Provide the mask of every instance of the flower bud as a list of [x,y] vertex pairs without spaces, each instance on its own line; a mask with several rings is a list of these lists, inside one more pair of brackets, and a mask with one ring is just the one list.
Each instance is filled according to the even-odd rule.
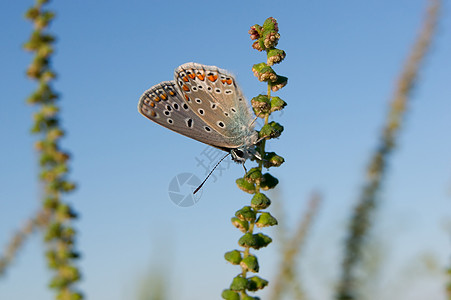
[[285,51],[278,49],[272,49],[267,52],[267,63],[270,67],[271,66],[274,64],[280,63],[286,56],[286,55]]
[[240,295],[236,292],[229,289],[226,289],[225,291],[224,289],[221,295],[223,299],[228,300],[240,300]]
[[240,178],[236,180],[236,183],[239,188],[244,191],[251,194],[255,193],[255,184],[253,183],[248,182],[245,178]]
[[262,118],[264,118],[266,114],[270,112],[271,106],[268,96],[264,95],[260,95],[251,99],[251,104],[256,115]]
[[277,31],[279,30],[277,20],[275,19],[276,18],[270,17],[266,19],[263,25],[263,30],[272,30]]
[[234,251],[226,252],[224,255],[225,259],[229,262],[235,265],[241,264],[240,263],[242,259],[241,254],[241,252],[237,250],[232,250]]
[[234,291],[243,291],[247,288],[248,282],[248,280],[247,279],[240,276],[236,276],[230,286],[230,289]]
[[261,39],[259,39],[252,44],[252,48],[258,51],[262,51],[266,49],[264,47],[263,40]]
[[256,24],[257,25],[252,26],[248,32],[250,35],[251,40],[255,40],[260,38],[260,35],[262,31],[262,27],[260,25]]
[[288,78],[283,76],[278,75],[277,78],[277,80],[273,82],[269,82],[270,87],[271,85],[271,89],[274,93],[275,92],[287,85]]
[[268,236],[265,235],[261,233],[255,234],[247,233],[241,237],[238,242],[239,245],[243,247],[247,247],[252,248],[257,250],[268,245],[272,242],[272,239]]
[[237,228],[242,232],[244,233],[248,231],[249,227],[249,222],[244,220],[240,220],[239,218],[235,217],[234,216],[231,220],[233,225]]
[[284,158],[280,156],[273,152],[267,152],[269,153],[265,153],[265,155],[263,159],[263,163],[265,168],[276,167],[278,167],[284,162]]
[[268,281],[261,278],[257,276],[253,276],[253,277],[248,278],[248,284],[247,289],[250,291],[256,291],[260,289],[262,289],[268,285]]
[[236,212],[235,215],[237,218],[243,221],[254,222],[256,219],[256,213],[250,206],[246,206]]
[[240,263],[239,263],[243,270],[253,272],[255,273],[259,271],[259,266],[258,262],[257,257],[253,256],[254,255],[249,255],[249,256],[242,259]]
[[260,228],[264,227],[273,226],[278,224],[278,222],[271,214],[267,212],[262,212],[264,213],[261,213],[256,222],[256,226]]
[[259,74],[264,67],[267,67],[267,64],[263,62],[264,63],[254,64],[252,68],[252,72],[254,73],[254,76],[259,77]]
[[262,176],[262,174],[259,168],[255,167],[251,169],[246,173],[245,178],[248,182],[255,183],[259,182]]
[[251,201],[251,207],[257,210],[264,209],[265,209],[270,206],[271,202],[269,198],[265,195],[261,193],[256,193],[253,197]]
[[281,35],[277,32],[273,30],[269,30],[271,31],[265,31],[263,32],[264,38],[263,43],[266,48],[273,48],[276,46],[277,46],[280,36]]
[[273,121],[268,124],[266,124],[260,129],[259,133],[259,137],[268,139],[277,138],[280,136],[284,129],[281,125]]
[[287,105],[285,101],[278,97],[271,97],[271,99],[270,103],[271,107],[270,111],[272,112],[281,110]]
[[269,66],[267,66],[263,68],[258,73],[257,79],[258,78],[259,81],[272,82],[278,81],[277,80],[277,75],[275,71]]
[[260,188],[263,190],[267,190],[275,188],[275,187],[278,183],[279,182],[277,178],[274,177],[268,173],[265,173],[262,178],[262,180],[260,184]]

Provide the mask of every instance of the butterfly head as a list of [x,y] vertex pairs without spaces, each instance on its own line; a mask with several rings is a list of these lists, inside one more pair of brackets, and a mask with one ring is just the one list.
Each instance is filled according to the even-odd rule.
[[231,149],[230,151],[232,158],[232,160],[238,163],[243,163],[248,159],[253,159],[255,158],[261,160],[262,158],[260,154],[260,153],[255,150],[255,146],[258,142],[258,135],[256,131],[254,131],[249,137],[246,143],[242,146],[235,148]]
[[254,150],[255,151],[251,151],[251,148],[234,148],[236,149],[231,149],[230,151],[232,158],[232,160],[238,163],[243,163],[248,159],[254,158],[256,156],[255,153],[258,153]]

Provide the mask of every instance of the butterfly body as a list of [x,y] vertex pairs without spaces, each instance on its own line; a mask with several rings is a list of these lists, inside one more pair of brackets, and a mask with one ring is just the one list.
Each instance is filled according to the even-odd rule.
[[141,97],[138,104],[138,111],[147,118],[165,127],[183,135],[230,153],[234,161],[244,163],[246,159],[259,156],[254,147],[258,140],[258,134],[253,127],[253,118],[249,107],[233,76],[225,70],[212,66],[208,66],[195,63],[186,63],[175,69],[174,80],[161,82],[147,90]]

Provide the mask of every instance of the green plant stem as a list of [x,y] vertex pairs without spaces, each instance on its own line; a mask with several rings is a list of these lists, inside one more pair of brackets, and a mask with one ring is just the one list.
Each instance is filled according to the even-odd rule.
[[260,156],[256,154],[257,166],[246,172],[245,176],[236,180],[238,187],[245,192],[254,195],[249,204],[237,211],[231,220],[233,225],[245,234],[239,239],[238,243],[245,250],[235,250],[225,253],[225,259],[235,265],[241,265],[241,273],[234,277],[229,289],[223,290],[222,297],[227,300],[248,299],[258,299],[250,296],[246,292],[255,292],[268,286],[268,281],[257,276],[247,278],[248,272],[259,273],[259,263],[257,257],[249,252],[251,248],[255,250],[268,246],[272,241],[270,237],[260,232],[254,234],[254,227],[262,228],[277,225],[278,221],[267,211],[262,211],[270,207],[271,201],[261,190],[265,191],[276,187],[278,180],[269,173],[263,174],[263,167],[267,168],[280,166],[284,161],[283,157],[279,156],[273,152],[265,153],[266,140],[280,136],[284,128],[279,124],[275,123],[275,128],[268,121],[271,112],[283,109],[287,103],[278,97],[271,100],[271,84],[275,84],[273,91],[277,90],[285,86],[288,78],[282,76],[279,78],[271,67],[275,63],[279,63],[285,58],[285,52],[275,48],[279,40],[278,23],[273,17],[265,19],[263,26],[256,24],[248,31],[252,40],[259,39],[253,43],[252,47],[259,51],[266,50],[267,63],[260,63],[253,65],[252,71],[259,81],[267,82],[267,95],[262,95],[252,98],[251,104],[257,118],[262,117],[266,122],[257,134],[258,142],[252,150],[258,152]]

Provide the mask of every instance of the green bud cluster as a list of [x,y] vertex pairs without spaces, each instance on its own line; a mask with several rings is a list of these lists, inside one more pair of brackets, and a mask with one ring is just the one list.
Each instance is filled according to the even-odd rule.
[[270,237],[260,232],[256,233],[254,229],[278,225],[277,219],[265,210],[271,205],[271,200],[262,192],[276,187],[279,181],[269,173],[264,173],[262,168],[280,167],[284,162],[284,158],[273,152],[265,152],[265,144],[267,140],[281,137],[284,127],[275,121],[269,122],[268,119],[272,112],[283,110],[286,106],[286,102],[279,97],[273,97],[270,93],[278,90],[287,84],[287,78],[276,73],[272,66],[283,61],[286,56],[285,51],[275,48],[279,41],[280,35],[277,21],[271,17],[266,20],[262,26],[255,24],[249,31],[250,37],[254,42],[252,47],[259,51],[266,51],[267,61],[253,65],[252,71],[259,81],[266,82],[268,87],[268,95],[261,94],[251,99],[251,105],[256,116],[266,121],[258,133],[260,141],[256,148],[262,159],[256,159],[258,166],[251,168],[243,177],[236,180],[237,186],[243,191],[253,195],[250,205],[245,206],[237,211],[230,222],[244,234],[238,239],[238,245],[243,249],[230,251],[225,254],[225,259],[232,264],[241,266],[242,273],[234,278],[229,288],[223,291],[222,299],[260,299],[249,295],[248,292],[254,292],[264,288],[269,282],[257,276],[246,278],[247,272],[258,273],[260,268],[257,257],[250,253],[250,249],[257,250],[267,246],[273,241]]

